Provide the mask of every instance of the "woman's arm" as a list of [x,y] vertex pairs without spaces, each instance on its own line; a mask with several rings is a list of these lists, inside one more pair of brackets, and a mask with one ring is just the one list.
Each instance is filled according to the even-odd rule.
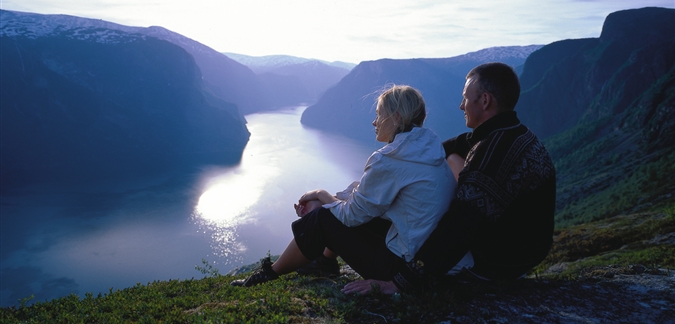
[[446,160],[450,167],[455,178],[455,180],[458,180],[459,175],[460,171],[464,168],[465,159],[463,158],[459,155],[455,153],[453,153],[448,156]]
[[300,205],[304,205],[307,202],[313,200],[319,200],[323,204],[329,204],[338,200],[338,199],[329,193],[325,190],[321,189],[316,190],[308,191],[300,197],[299,202]]

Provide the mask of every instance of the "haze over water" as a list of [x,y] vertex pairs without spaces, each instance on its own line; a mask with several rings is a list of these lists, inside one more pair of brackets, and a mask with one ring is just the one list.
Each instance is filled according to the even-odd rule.
[[18,305],[18,300],[34,295],[32,302],[61,297],[73,293],[83,296],[87,292],[98,294],[158,280],[200,278],[204,275],[194,268],[204,259],[224,274],[239,266],[255,262],[268,253],[279,254],[292,238],[290,224],[296,218],[292,206],[305,191],[320,188],[333,192],[339,191],[360,177],[366,159],[377,147],[303,127],[300,123],[300,116],[305,107],[296,107],[288,110],[246,116],[251,137],[239,165],[230,167],[216,166],[203,168],[195,174],[171,174],[158,178],[140,180],[122,185],[93,184],[86,187],[35,186],[4,194],[0,206],[2,221],[2,273],[1,306]]

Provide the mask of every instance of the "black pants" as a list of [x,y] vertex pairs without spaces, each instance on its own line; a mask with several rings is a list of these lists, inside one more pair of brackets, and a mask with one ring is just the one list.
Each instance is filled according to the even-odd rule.
[[405,263],[404,259],[394,254],[387,248],[385,240],[387,232],[391,226],[391,222],[378,218],[357,227],[348,227],[341,223],[328,209],[318,208],[291,224],[296,243],[305,257],[310,260],[318,258],[323,252],[326,247],[337,254],[354,270],[365,279],[372,279],[388,281],[397,273],[397,269]]

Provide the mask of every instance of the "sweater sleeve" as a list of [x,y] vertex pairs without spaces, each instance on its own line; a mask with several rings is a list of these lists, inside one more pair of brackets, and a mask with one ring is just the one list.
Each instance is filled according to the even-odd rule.
[[378,153],[374,153],[368,160],[359,184],[348,199],[341,201],[329,209],[344,225],[351,227],[357,226],[366,223],[374,218],[382,215],[387,211],[399,192],[397,181],[394,171],[389,168],[386,162],[386,158]]
[[471,146],[468,140],[467,135],[470,133],[465,133],[453,138],[451,138],[443,142],[443,147],[445,151],[445,159],[451,154],[455,153],[459,155],[463,158],[466,158],[468,153],[471,148]]

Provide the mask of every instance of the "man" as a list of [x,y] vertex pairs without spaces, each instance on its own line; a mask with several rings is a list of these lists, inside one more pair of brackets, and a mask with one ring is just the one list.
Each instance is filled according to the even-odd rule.
[[551,246],[554,223],[555,195],[556,182],[554,165],[546,149],[532,132],[518,120],[514,109],[519,97],[520,89],[518,78],[512,68],[502,63],[487,63],[474,68],[467,75],[460,109],[464,111],[467,127],[474,130],[444,142],[448,162],[452,165],[463,160],[464,164],[459,176],[456,193],[448,211],[413,259],[389,282],[366,280],[353,282],[342,289],[346,293],[367,293],[375,283],[384,293],[391,293],[402,290],[422,289],[431,280],[463,269],[477,278],[500,281],[520,278],[545,258]]

